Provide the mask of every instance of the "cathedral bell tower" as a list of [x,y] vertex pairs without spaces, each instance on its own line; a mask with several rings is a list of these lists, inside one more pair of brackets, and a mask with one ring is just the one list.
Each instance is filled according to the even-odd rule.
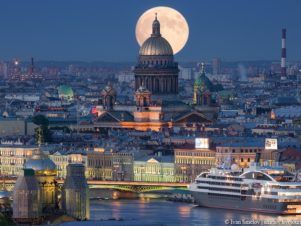
[[142,110],[144,108],[148,108],[151,104],[151,92],[145,87],[143,83],[142,84],[139,88],[135,93],[135,95],[136,105],[138,110]]
[[211,97],[212,84],[205,74],[205,65],[203,62],[201,65],[201,69],[200,74],[197,80],[195,81],[194,86],[194,91],[193,102],[195,105],[204,106],[210,106],[212,102]]
[[107,85],[101,92],[102,102],[102,103],[104,110],[113,110],[113,106],[115,105],[116,99],[116,91],[113,87],[109,81]]

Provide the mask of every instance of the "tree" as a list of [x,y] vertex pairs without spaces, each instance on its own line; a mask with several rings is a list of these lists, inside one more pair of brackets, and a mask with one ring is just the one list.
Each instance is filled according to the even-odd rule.
[[43,115],[37,115],[33,117],[33,123],[39,126],[35,131],[36,133],[36,143],[40,144],[39,145],[45,142],[50,142],[51,140],[51,133],[48,127],[49,125],[49,120]]
[[43,115],[37,115],[33,117],[33,123],[40,126],[47,127],[48,127],[49,123],[49,120]]

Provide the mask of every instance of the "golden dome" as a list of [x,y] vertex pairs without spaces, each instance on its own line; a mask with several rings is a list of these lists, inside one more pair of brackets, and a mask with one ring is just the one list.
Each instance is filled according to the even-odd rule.
[[24,167],[26,169],[32,169],[36,171],[52,170],[56,170],[56,166],[54,162],[45,154],[44,154],[42,150],[38,149],[34,155],[29,159],[25,162]]
[[151,37],[146,40],[141,47],[139,53],[139,55],[173,55],[173,51],[171,46],[166,39],[160,36],[158,37]]
[[152,32],[151,37],[148,38],[142,45],[140,49],[139,53],[140,57],[142,55],[150,56],[148,55],[159,55],[164,56],[169,55],[173,55],[173,51],[171,46],[167,40],[161,36],[160,29],[160,24],[157,18],[157,14],[156,17],[152,25]]

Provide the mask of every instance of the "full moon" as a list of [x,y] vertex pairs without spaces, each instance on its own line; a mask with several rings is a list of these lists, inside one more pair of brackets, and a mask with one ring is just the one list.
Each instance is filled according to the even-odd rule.
[[172,47],[174,54],[178,53],[185,45],[188,39],[189,35],[189,27],[187,22],[183,15],[179,12],[173,8],[160,6],[161,7],[155,7],[150,9],[146,11],[142,14],[137,22],[136,27],[136,39],[140,46],[141,46],[146,39],[149,38],[152,32],[152,24],[155,18],[155,14],[157,13],[157,17],[160,23],[161,27],[161,35],[169,42]]

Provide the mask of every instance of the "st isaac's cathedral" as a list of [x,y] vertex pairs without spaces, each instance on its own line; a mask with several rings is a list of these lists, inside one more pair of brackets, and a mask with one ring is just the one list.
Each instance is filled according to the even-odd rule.
[[128,128],[145,131],[150,129],[158,131],[164,128],[179,127],[185,127],[190,126],[195,128],[212,123],[216,119],[219,108],[216,105],[212,95],[214,91],[214,86],[206,76],[204,64],[202,64],[200,75],[196,80],[193,88],[194,94],[190,105],[180,101],[178,94],[179,90],[178,77],[179,71],[177,62],[174,61],[173,49],[167,40],[161,35],[160,28],[160,23],[156,16],[152,26],[152,34],[142,45],[139,52],[138,62],[134,69],[135,79],[135,90],[134,94],[135,100],[135,105],[131,106],[115,105],[117,94],[112,84],[109,83],[101,92],[101,105],[97,112],[98,118],[94,124],[95,128]]

